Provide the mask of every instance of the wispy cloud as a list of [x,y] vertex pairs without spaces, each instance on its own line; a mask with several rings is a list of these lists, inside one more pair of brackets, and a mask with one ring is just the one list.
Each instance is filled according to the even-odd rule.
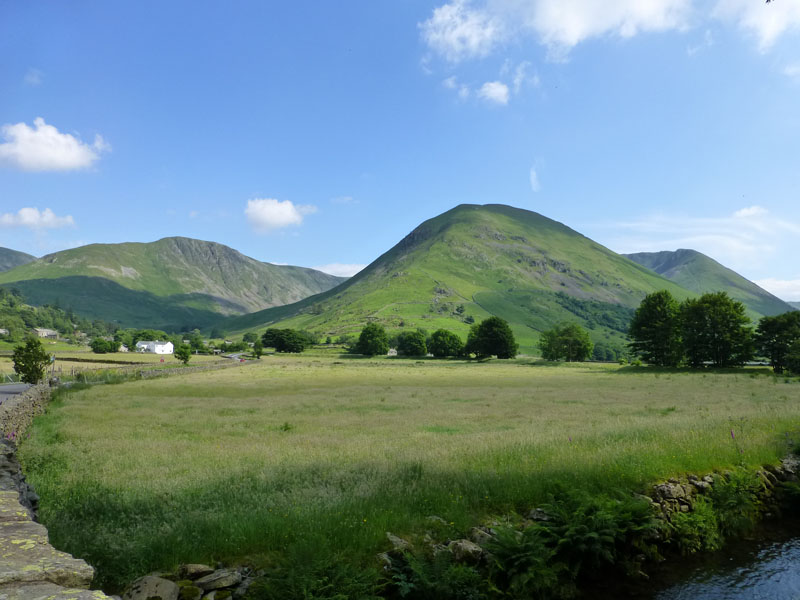
[[110,151],[111,147],[100,135],[96,135],[94,141],[91,145],[84,142],[70,134],[62,133],[54,126],[46,124],[42,117],[34,119],[34,126],[30,127],[26,123],[8,124],[3,125],[0,131],[5,142],[0,143],[0,165],[16,168],[27,171],[63,171],[83,169],[90,167],[99,159],[101,153]]
[[43,83],[43,79],[44,73],[38,69],[34,68],[30,68],[26,73],[23,80],[26,85],[34,87],[41,85]]
[[363,264],[343,263],[332,263],[311,267],[314,269],[332,275],[342,277],[350,277],[356,274],[365,268],[367,265]]
[[266,198],[268,199],[253,199],[248,201],[244,212],[248,221],[255,230],[260,233],[265,233],[273,230],[302,224],[304,216],[316,213],[317,209],[314,205],[296,205],[290,200],[281,201],[276,199]]
[[800,279],[784,280],[771,278],[760,279],[755,281],[756,284],[778,297],[786,301],[800,301]]
[[8,213],[0,214],[0,227],[15,228],[20,227],[35,230],[56,229],[75,225],[73,217],[69,215],[62,217],[57,216],[50,208],[46,208],[42,211],[34,207],[25,207],[14,213]]
[[712,218],[657,214],[621,222],[595,224],[586,226],[586,231],[617,252],[626,253],[646,251],[673,250],[680,248],[694,249],[704,253],[728,267],[738,271],[763,271],[773,265],[776,256],[796,256],[799,250],[800,224],[782,217],[774,216],[763,206],[749,206],[735,211],[729,215]]
[[359,204],[358,200],[351,196],[338,196],[330,199],[331,204],[344,205],[350,205]]
[[710,29],[707,29],[704,34],[702,42],[697,44],[688,46],[686,51],[688,56],[691,57],[695,55],[703,49],[712,47],[714,43],[713,35]]
[[537,172],[535,168],[531,166],[529,173],[529,179],[531,190],[535,193],[540,191],[541,186]]

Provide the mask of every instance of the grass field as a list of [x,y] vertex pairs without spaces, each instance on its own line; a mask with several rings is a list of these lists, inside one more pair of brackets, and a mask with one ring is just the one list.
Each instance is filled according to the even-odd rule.
[[259,364],[233,369],[87,389],[62,396],[36,424],[21,450],[26,473],[42,498],[41,516],[56,546],[81,556],[99,569],[99,582],[111,591],[141,574],[185,562],[248,561],[257,565],[306,564],[311,560],[345,560],[360,567],[377,566],[375,554],[387,548],[386,532],[413,537],[429,527],[431,514],[445,519],[448,537],[457,538],[488,517],[529,510],[560,486],[596,493],[640,490],[653,481],[677,474],[775,462],[787,452],[787,436],[800,430],[800,383],[774,377],[764,370],[717,373],[662,372],[643,368],[593,364],[550,365],[526,360],[478,362],[388,359],[353,359],[319,356],[263,357]]
[[[174,366],[182,363],[172,355],[160,355],[145,353],[125,353],[95,354],[91,352],[76,352],[74,348],[63,351],[53,350],[45,346],[48,351],[56,355],[54,374],[59,375],[67,375],[73,372],[98,369],[112,369],[116,366],[128,367],[132,364],[158,366],[163,357],[165,365]],[[193,355],[189,361],[190,366],[205,364],[222,360],[220,356],[206,355]],[[0,356],[0,375],[6,373],[10,374],[14,372],[11,356]]]

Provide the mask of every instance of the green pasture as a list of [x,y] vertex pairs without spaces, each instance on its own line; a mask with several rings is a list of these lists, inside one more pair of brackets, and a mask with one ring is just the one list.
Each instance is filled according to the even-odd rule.
[[387,549],[386,531],[415,540],[430,528],[433,514],[445,521],[443,536],[455,539],[489,518],[527,511],[564,487],[594,493],[633,492],[667,476],[776,462],[800,429],[800,387],[798,380],[775,378],[764,369],[723,372],[686,372],[592,364],[551,364],[530,360],[477,362],[393,359],[353,359],[319,353],[311,356],[266,356],[256,365],[75,391],[60,396],[35,424],[20,452],[27,475],[42,498],[40,516],[56,546],[84,558],[99,569],[98,583],[114,591],[138,575],[188,562],[245,562],[262,567],[322,560],[378,569],[376,554]]

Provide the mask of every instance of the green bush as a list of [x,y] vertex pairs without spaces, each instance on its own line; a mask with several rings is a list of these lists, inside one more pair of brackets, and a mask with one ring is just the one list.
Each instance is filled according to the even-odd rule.
[[23,345],[16,346],[13,351],[12,360],[14,364],[14,371],[20,375],[20,380],[26,383],[35,384],[44,379],[47,366],[50,361],[50,357],[40,341],[32,337]]

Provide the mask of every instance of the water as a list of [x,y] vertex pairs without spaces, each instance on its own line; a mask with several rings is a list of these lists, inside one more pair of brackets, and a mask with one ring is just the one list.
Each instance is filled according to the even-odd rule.
[[795,522],[771,523],[754,538],[727,545],[725,550],[666,567],[654,577],[649,592],[636,598],[657,600],[800,600],[800,523]]

